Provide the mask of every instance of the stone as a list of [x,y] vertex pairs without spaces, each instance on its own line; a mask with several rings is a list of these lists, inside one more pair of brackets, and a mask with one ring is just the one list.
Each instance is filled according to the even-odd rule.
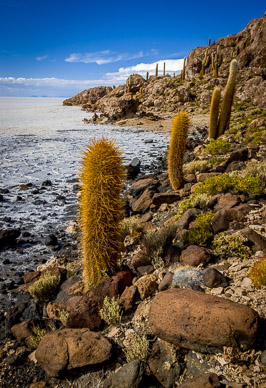
[[75,296],[69,299],[65,302],[60,303],[60,306],[65,309],[70,313],[66,325],[67,328],[88,328],[91,330],[99,330],[102,322],[98,311],[102,308],[104,299],[107,295],[110,299],[115,298],[121,295],[126,287],[132,285],[132,273],[129,271],[121,271],[109,278],[104,278],[87,292],[84,296]]
[[163,253],[163,259],[166,266],[169,265],[179,262],[180,258],[180,247],[179,249],[176,245],[172,245],[167,247],[166,247]]
[[157,278],[155,275],[151,274],[148,275],[142,276],[141,278],[137,280],[134,284],[136,286],[141,299],[143,300],[147,298],[150,295],[155,292],[155,291],[158,287],[157,281],[156,283]]
[[152,199],[154,194],[154,190],[147,188],[141,195],[139,198],[135,199],[132,200],[130,204],[131,206],[132,211],[136,213],[145,213],[149,208],[152,203]]
[[162,385],[165,388],[171,388],[175,386],[175,381],[177,381],[181,374],[182,370],[181,366],[176,363],[176,350],[173,345],[161,340],[157,340],[153,345],[150,356],[148,362],[150,368],[153,374]]
[[58,244],[57,237],[53,234],[48,235],[45,239],[45,245],[50,246],[54,246]]
[[245,217],[244,217],[243,213],[238,210],[231,208],[233,209],[222,209],[215,213],[212,219],[212,227],[215,234],[228,229],[232,221],[244,221]]
[[246,148],[242,148],[235,151],[231,152],[229,158],[227,159],[225,164],[227,168],[232,162],[237,161],[241,161],[243,162],[247,160],[248,158],[248,149]]
[[201,287],[203,283],[203,273],[201,270],[181,267],[177,269],[173,276],[171,287],[183,288],[187,289],[191,289],[199,291],[203,291]]
[[21,232],[20,229],[7,229],[5,230],[1,229],[0,232],[0,249],[5,247],[14,245],[16,242],[16,240],[19,236]]
[[165,193],[155,193],[152,199],[152,204],[155,205],[156,209],[157,209],[163,204],[170,204],[175,202],[180,199],[180,195],[174,192],[169,192]]
[[225,287],[227,286],[227,280],[225,276],[215,268],[208,268],[205,272],[203,276],[203,279],[204,285],[210,288],[215,288],[220,286]]
[[213,177],[221,174],[217,173],[218,172],[211,172],[209,173],[199,173],[197,176],[197,182],[202,182],[207,178]]
[[138,273],[142,276],[153,273],[154,271],[154,267],[151,265],[147,265],[145,266],[139,266],[137,269]]
[[151,178],[145,178],[137,181],[132,184],[130,189],[130,193],[135,197],[139,196],[142,192],[148,188],[152,188],[155,189],[158,185],[159,183],[157,179]]
[[191,221],[192,222],[194,220],[197,214],[201,213],[201,211],[199,209],[195,208],[190,208],[175,222],[175,226],[176,225],[178,229],[187,229]]
[[214,373],[206,373],[199,376],[189,380],[178,386],[180,388],[221,388],[225,386],[221,383],[220,383],[218,375]]
[[158,289],[160,290],[158,291],[162,291],[169,288],[171,286],[173,278],[173,273],[169,272],[167,272],[165,276],[163,278],[159,285]]
[[194,266],[198,266],[200,264],[206,265],[210,260],[211,259],[211,255],[208,249],[203,247],[194,245],[189,245],[186,249],[182,251],[180,258],[180,262],[184,265]]
[[132,309],[134,305],[134,301],[137,289],[138,288],[134,285],[130,285],[132,286],[126,287],[121,296],[119,302],[121,307],[126,311],[132,310]]
[[145,213],[144,215],[140,217],[137,221],[139,224],[143,224],[152,220],[153,219],[153,215],[150,213]]
[[47,374],[51,377],[59,377],[62,372],[66,370],[70,370],[84,366],[100,364],[110,359],[111,355],[112,345],[108,340],[98,333],[93,332],[88,329],[64,329],[50,332],[43,337],[35,353],[36,358]]
[[253,346],[258,332],[258,326],[259,318],[257,313],[247,306],[237,303],[215,296],[205,294],[197,291],[181,289],[171,289],[160,293],[151,301],[149,316],[149,323],[152,333],[158,337],[177,346],[205,353],[209,353],[222,351],[224,346],[233,347],[237,347],[245,351]]
[[103,384],[103,388],[138,388],[143,376],[144,370],[143,364],[140,360],[136,359],[126,364],[106,380]]
[[266,238],[260,234],[256,232],[252,229],[248,227],[245,228],[241,230],[241,232],[242,235],[247,238],[250,243],[251,243],[253,251],[258,251],[262,250],[265,254],[266,252]]
[[261,360],[262,365],[266,366],[266,350],[264,350],[261,355],[260,358],[260,362]]
[[216,211],[224,209],[232,208],[240,203],[240,197],[237,195],[233,195],[230,193],[225,193],[227,194],[222,194],[218,199],[218,201],[214,208],[215,210]]
[[11,327],[11,331],[13,335],[17,340],[19,342],[21,342],[25,340],[32,335],[32,331],[31,329],[33,325],[33,320],[28,320],[23,322],[22,322],[15,325]]
[[151,265],[151,258],[147,257],[142,251],[138,251],[133,257],[131,262],[132,266],[136,269],[141,266]]

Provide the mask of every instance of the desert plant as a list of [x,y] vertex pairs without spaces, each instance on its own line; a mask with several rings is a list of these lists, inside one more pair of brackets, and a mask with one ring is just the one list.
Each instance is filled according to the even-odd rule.
[[177,227],[174,225],[170,225],[170,226],[163,228],[159,231],[151,231],[147,233],[144,237],[142,242],[144,250],[143,249],[143,254],[147,259],[151,259],[151,260],[157,257],[161,257],[166,246],[171,244],[173,239],[175,236]]
[[207,171],[208,167],[208,161],[206,160],[194,160],[196,161],[192,161],[184,166],[184,173],[187,174],[194,174],[197,172],[203,172]]
[[229,126],[231,111],[232,106],[235,92],[237,75],[238,71],[238,63],[236,59],[233,59],[230,64],[230,69],[229,76],[222,101],[220,114],[218,126],[218,137],[224,134],[225,130],[226,130],[230,127]]
[[123,216],[123,203],[121,197],[121,187],[124,176],[124,169],[122,162],[121,154],[112,140],[108,140],[103,137],[99,140],[93,140],[84,154],[82,162],[83,166],[80,177],[81,185],[80,208],[81,242],[81,249],[83,258],[84,278],[85,289],[89,289],[93,285],[100,281],[104,273],[112,274],[116,268],[118,256],[122,241],[120,233],[119,224]]
[[56,291],[57,290],[61,280],[61,276],[59,275],[52,275],[50,271],[46,271],[31,285],[29,286],[28,291],[31,296],[35,299],[42,302],[47,301],[48,301],[55,295]]
[[146,81],[150,80],[149,79],[149,72],[147,70],[146,75]]
[[266,163],[265,161],[261,162],[252,160],[247,162],[246,167],[244,170],[240,171],[240,174],[238,174],[242,177],[256,177],[265,182],[266,182]]
[[185,79],[185,73],[186,61],[186,57],[184,57],[183,68],[183,70],[181,72],[181,80],[184,81]]
[[182,238],[185,245],[206,245],[207,241],[211,238],[213,234],[211,226],[211,220],[213,216],[213,213],[214,212],[210,211],[206,213],[198,214],[196,217],[195,224],[196,222],[196,227],[190,229],[184,233]]
[[251,269],[249,276],[252,281],[257,288],[261,288],[261,286],[266,285],[266,257],[264,257],[254,265]]
[[127,92],[130,93],[131,91],[132,82],[131,81],[131,75],[130,75],[127,80],[126,83],[127,88]]
[[218,70],[221,65],[223,57],[222,58],[222,54],[219,53],[219,45],[217,45],[216,52],[215,54],[212,54],[212,66],[215,78],[218,78]]
[[165,76],[165,61],[163,64],[163,76]]
[[136,216],[132,216],[130,217],[124,218],[120,223],[119,225],[121,233],[122,241],[128,235],[133,235],[134,232],[139,232],[141,231],[141,227]]
[[39,345],[43,337],[47,334],[47,330],[42,328],[39,326],[34,326],[32,330],[33,332],[33,333],[30,337],[32,343],[36,349]]
[[206,194],[196,194],[198,195],[193,195],[189,198],[184,200],[179,203],[179,208],[178,215],[177,213],[175,220],[179,219],[184,212],[190,208],[192,208],[197,207],[203,210],[207,209],[210,205],[212,201],[212,197]]
[[220,101],[221,97],[221,89],[218,87],[216,87],[212,95],[210,112],[209,125],[209,139],[216,139],[218,134],[217,133],[217,126],[219,114]]
[[100,317],[109,325],[113,325],[121,321],[121,309],[119,303],[119,297],[110,299],[107,295],[104,299],[102,310],[101,308],[99,312],[100,313]]
[[179,112],[173,119],[172,127],[171,138],[168,155],[168,171],[170,183],[173,189],[177,191],[183,182],[183,161],[185,152],[188,133],[189,126],[190,122],[187,113],[183,112]]
[[205,51],[204,57],[202,61],[202,65],[200,73],[200,76],[204,76],[205,74],[205,69],[208,65],[210,60],[210,56],[208,54],[208,47]]
[[204,152],[206,154],[217,155],[221,155],[226,154],[226,153],[231,151],[232,149],[231,145],[225,139],[219,138],[220,139],[212,140],[211,140],[209,144],[205,147]]
[[251,252],[250,248],[244,245],[242,240],[236,235],[234,234],[230,235],[226,235],[225,232],[221,232],[214,237],[213,243],[215,247],[215,253],[219,255],[219,254],[231,256],[236,256],[242,259],[247,259],[251,256]]
[[61,322],[64,325],[62,326],[66,326],[69,315],[69,312],[63,309],[62,308],[59,312],[59,313],[58,317]]
[[148,355],[149,347],[149,342],[146,337],[145,335],[141,335],[133,331],[127,340],[127,345],[124,350],[124,352],[126,357],[126,361],[129,362],[133,361],[134,359],[138,359],[142,361],[145,361]]
[[208,160],[208,161],[211,165],[215,165],[213,164],[224,162],[225,159],[222,157],[214,157]]
[[158,75],[158,62],[156,65],[155,73],[155,77],[159,76]]

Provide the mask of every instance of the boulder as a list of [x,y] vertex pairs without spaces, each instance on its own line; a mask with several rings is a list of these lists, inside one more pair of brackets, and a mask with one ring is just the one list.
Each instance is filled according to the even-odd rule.
[[119,302],[122,307],[125,311],[128,311],[132,309],[134,304],[135,294],[136,296],[137,287],[134,285],[129,286],[131,287],[126,287],[121,296]]
[[141,194],[140,198],[134,199],[130,203],[132,211],[136,213],[145,213],[149,208],[152,203],[152,199],[154,194],[154,189],[148,188]]
[[223,388],[225,384],[220,383],[220,381],[218,375],[214,373],[206,373],[189,380],[182,384],[177,387],[182,388],[200,388],[198,387],[205,388]]
[[149,187],[155,189],[158,185],[159,183],[157,179],[151,178],[143,178],[145,179],[141,179],[135,182],[131,185],[130,192],[133,196],[133,197],[137,197],[138,196],[145,190]]
[[180,262],[184,265],[194,266],[198,266],[200,264],[206,265],[210,260],[211,259],[211,255],[208,249],[203,247],[194,245],[189,245],[186,249],[182,251],[180,258]]
[[238,347],[244,350],[249,349],[255,342],[258,330],[258,314],[253,310],[247,306],[214,296],[205,294],[197,291],[182,289],[172,289],[159,293],[151,302],[149,317],[149,325],[154,335],[177,346],[201,352],[213,352],[222,351],[224,346],[233,347]]
[[240,197],[241,196],[230,194],[232,193],[225,193],[227,194],[222,194],[219,196],[217,204],[215,206],[215,211],[217,211],[227,208],[225,209],[231,208],[239,204],[241,200]]
[[223,209],[216,212],[212,219],[212,227],[215,234],[217,233],[228,229],[232,221],[244,221],[245,218],[242,212],[238,210],[231,208],[233,209]]
[[187,229],[190,223],[190,222],[194,220],[197,214],[201,213],[201,211],[199,209],[195,208],[189,208],[175,223],[175,224],[178,228],[179,229]]
[[253,250],[256,251],[262,250],[265,254],[266,252],[266,238],[252,229],[248,227],[245,228],[241,230],[241,232],[242,235],[247,238],[252,247]]
[[16,240],[19,236],[21,232],[20,229],[7,229],[5,230],[1,229],[0,232],[0,249],[5,247],[14,245],[16,242]]
[[180,195],[174,192],[169,192],[165,193],[155,193],[152,199],[152,203],[155,207],[157,209],[159,208],[161,204],[165,203],[166,204],[170,204],[180,199]]
[[158,287],[158,285],[156,281],[157,279],[155,275],[151,274],[147,275],[144,275],[133,284],[136,286],[139,293],[141,299],[143,300],[147,298],[150,295],[155,292],[155,291]]
[[203,279],[204,285],[210,288],[215,288],[220,286],[222,287],[226,287],[227,285],[227,278],[220,272],[217,269],[213,268],[208,268],[205,272],[203,276]]
[[103,383],[103,388],[138,388],[143,376],[144,368],[143,364],[140,360],[136,359],[126,364],[116,372]]
[[64,329],[50,332],[43,337],[35,353],[36,358],[48,375],[52,377],[59,377],[61,372],[85,366],[99,364],[109,360],[111,356],[112,345],[108,340],[98,333],[93,332],[88,329]]

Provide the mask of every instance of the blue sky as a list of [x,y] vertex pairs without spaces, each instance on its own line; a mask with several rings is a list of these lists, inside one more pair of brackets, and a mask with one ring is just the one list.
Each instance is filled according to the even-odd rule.
[[239,32],[254,18],[262,17],[265,11],[265,2],[260,0],[250,1],[231,1],[225,0],[221,2],[187,1],[148,1],[128,1],[50,0],[0,0],[0,96],[29,96],[34,95],[71,96],[86,88],[102,85],[117,85],[123,83],[130,73],[145,74],[147,70],[154,73],[155,63],[159,62],[159,70],[163,68],[162,63],[166,61],[166,71],[171,72],[180,70],[183,57],[188,55],[189,51],[198,46],[207,46],[209,37],[215,41],[221,37]]

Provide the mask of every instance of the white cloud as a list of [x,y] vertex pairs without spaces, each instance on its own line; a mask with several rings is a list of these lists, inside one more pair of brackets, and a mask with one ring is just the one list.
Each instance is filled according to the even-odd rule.
[[43,55],[45,56],[40,56],[36,57],[37,62],[38,61],[42,61],[46,59],[47,57],[48,59],[48,55]]
[[70,56],[65,59],[66,62],[75,63],[86,63],[84,64],[95,63],[100,65],[118,62],[124,60],[128,61],[129,60],[136,59],[152,55],[157,55],[159,51],[152,49],[146,52],[141,51],[135,54],[121,53],[121,54],[108,50],[101,51],[97,52],[85,53],[74,53],[70,54]]
[[117,82],[124,81],[128,78],[130,74],[137,73],[145,77],[147,70],[153,76],[155,72],[156,64],[158,64],[159,75],[163,75],[163,65],[165,61],[166,73],[172,74],[174,73],[178,74],[182,70],[183,66],[183,59],[176,59],[174,60],[161,60],[156,62],[150,63],[141,63],[134,66],[128,67],[123,67],[119,68],[118,72],[108,73],[106,74],[106,78],[114,80],[112,82],[119,81]]

